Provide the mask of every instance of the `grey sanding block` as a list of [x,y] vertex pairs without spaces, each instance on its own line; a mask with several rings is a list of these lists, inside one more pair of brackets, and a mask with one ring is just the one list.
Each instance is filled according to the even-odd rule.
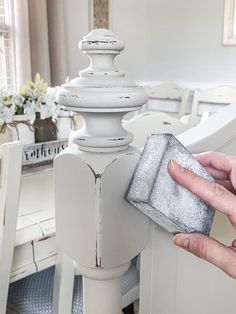
[[189,169],[206,179],[213,181],[213,179],[190,152],[171,134],[162,134],[158,135],[152,134],[148,139],[136,168],[126,196],[126,200],[151,219],[171,233],[186,232],[200,232],[209,235],[214,216],[215,210],[206,203],[191,192],[174,181],[169,174],[167,167],[170,160],[174,159],[184,167]]

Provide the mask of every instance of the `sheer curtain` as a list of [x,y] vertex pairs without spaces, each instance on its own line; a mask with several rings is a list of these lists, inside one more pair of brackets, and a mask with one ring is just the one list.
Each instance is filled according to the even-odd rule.
[[37,72],[51,85],[58,85],[64,82],[66,77],[68,76],[67,69],[67,62],[65,42],[64,8],[64,0],[14,0],[14,13],[13,11],[15,34],[15,53],[16,75],[17,86],[21,86],[28,80],[33,78]]
[[23,85],[27,80],[31,79],[31,66],[30,47],[29,30],[28,7],[28,0],[14,0],[12,3],[11,10],[12,22],[14,38],[14,45],[15,67],[15,74],[16,86],[17,88]]

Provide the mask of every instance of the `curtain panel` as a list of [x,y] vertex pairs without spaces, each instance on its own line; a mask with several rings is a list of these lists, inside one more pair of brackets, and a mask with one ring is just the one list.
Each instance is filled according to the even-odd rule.
[[37,72],[51,85],[59,85],[63,83],[68,75],[67,59],[66,55],[65,42],[64,8],[63,4],[64,0],[14,0],[14,9],[15,47],[16,78],[17,86],[21,86],[28,80],[33,78]]

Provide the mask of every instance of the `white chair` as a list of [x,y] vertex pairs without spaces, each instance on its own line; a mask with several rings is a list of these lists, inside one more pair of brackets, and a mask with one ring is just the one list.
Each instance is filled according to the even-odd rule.
[[[231,103],[236,102],[236,87],[230,86],[219,86],[214,88],[203,90],[196,90],[194,93],[193,97],[192,108],[189,120],[189,127],[193,127],[194,126],[199,122],[200,118],[199,117],[205,112],[203,111],[208,111],[209,113],[213,113],[219,110],[222,106],[227,105]],[[200,108],[200,104],[205,104],[206,109],[205,110]]]
[[0,313],[6,313],[6,306],[12,261],[15,240],[18,206],[21,172],[22,154],[22,144],[19,142],[12,142],[10,143],[2,144],[0,147]]
[[236,155],[236,127],[235,129],[236,121],[236,103],[231,104],[224,108],[222,108],[214,114],[203,123],[199,124],[183,133],[178,136],[178,139],[193,153],[198,153],[211,150],[214,151],[220,151],[232,155]]
[[[163,112],[165,112],[169,114],[179,118],[186,114],[188,110],[188,102],[190,94],[190,90],[186,88],[183,88],[173,83],[165,83],[157,86],[145,87],[145,88],[148,94],[150,100],[162,100],[161,104],[157,105],[157,109],[156,110]],[[177,108],[166,110],[168,109],[164,107],[166,106],[168,101],[174,102],[174,101],[179,103]],[[147,103],[143,109],[147,110]],[[154,110],[156,109],[151,109]]]
[[171,133],[177,135],[187,130],[188,126],[182,122],[178,119],[170,116],[164,113],[158,112],[148,111],[143,113],[139,114],[127,121],[123,121],[123,127],[129,131],[133,133],[134,137],[132,144],[138,147],[142,147],[144,146],[148,136],[153,133]]

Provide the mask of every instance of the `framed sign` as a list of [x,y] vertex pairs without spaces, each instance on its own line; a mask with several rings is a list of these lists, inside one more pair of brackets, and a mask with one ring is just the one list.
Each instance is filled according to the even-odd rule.
[[236,45],[236,0],[225,0],[224,22],[223,39],[223,45],[227,46]]

